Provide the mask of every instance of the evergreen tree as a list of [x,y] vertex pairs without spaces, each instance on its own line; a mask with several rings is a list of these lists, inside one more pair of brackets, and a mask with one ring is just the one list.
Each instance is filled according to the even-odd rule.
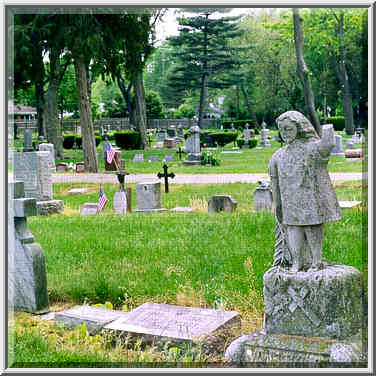
[[237,80],[237,75],[228,73],[236,70],[240,63],[231,50],[235,47],[230,47],[229,41],[241,33],[235,23],[240,17],[235,17],[209,18],[214,14],[219,12],[224,13],[231,9],[217,8],[191,8],[187,11],[198,14],[193,17],[180,17],[178,20],[180,27],[180,34],[169,39],[172,46],[181,47],[174,53],[177,61],[170,79],[171,86],[175,88],[176,92],[180,92],[187,89],[200,89],[199,119],[198,124],[200,128],[206,106],[207,88],[225,88],[235,84]]

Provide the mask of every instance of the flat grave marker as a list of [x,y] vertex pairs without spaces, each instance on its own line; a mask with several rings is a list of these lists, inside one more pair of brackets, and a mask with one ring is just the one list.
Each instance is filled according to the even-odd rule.
[[167,162],[172,162],[174,159],[173,155],[169,154],[166,154],[163,159]]
[[209,334],[218,329],[228,325],[234,324],[238,319],[238,313],[234,311],[226,311],[210,309],[203,309],[191,307],[184,307],[165,304],[145,303],[128,313],[127,317],[122,317],[105,326],[104,329],[110,329],[118,331],[141,335],[145,341],[152,340],[185,341],[192,341],[195,337]]
[[133,159],[133,162],[136,163],[144,162],[144,154],[136,154]]
[[154,162],[158,161],[158,156],[154,155],[150,155],[152,156],[149,156],[148,161],[150,162]]
[[68,191],[68,194],[72,195],[76,195],[83,194],[88,192],[88,189],[86,188],[73,188]]

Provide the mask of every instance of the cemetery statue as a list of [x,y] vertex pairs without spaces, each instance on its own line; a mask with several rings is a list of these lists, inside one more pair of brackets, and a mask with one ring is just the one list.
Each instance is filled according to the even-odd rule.
[[[309,120],[298,111],[288,111],[279,116],[276,120],[282,139],[288,144],[275,152],[270,160],[269,171],[271,177],[273,198],[277,225],[276,229],[280,228],[289,252],[289,256],[292,272],[302,271],[306,268],[312,271],[322,269],[323,265],[322,258],[323,224],[330,221],[340,220],[341,216],[341,211],[327,171],[328,160],[335,143],[333,126],[329,124],[322,126],[322,138],[320,139]],[[276,244],[278,242],[276,233]]]

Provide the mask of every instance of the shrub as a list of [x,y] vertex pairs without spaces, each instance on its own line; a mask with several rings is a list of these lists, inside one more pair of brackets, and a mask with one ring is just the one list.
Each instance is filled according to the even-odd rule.
[[237,139],[236,142],[238,147],[241,148],[242,148],[245,142],[245,140],[241,138],[242,139]]
[[224,146],[227,144],[236,140],[238,136],[238,133],[236,132],[214,132],[210,134],[216,144],[220,146]]
[[115,132],[114,135],[116,145],[122,149],[127,149],[129,150],[138,149],[140,146],[141,137],[140,132],[136,131],[126,130],[127,131],[123,131]]
[[201,165],[205,165],[210,164],[208,165],[216,166],[220,165],[220,161],[217,156],[209,151],[205,151],[201,153]]
[[249,148],[253,148],[257,146],[257,139],[249,139]]
[[334,116],[332,117],[328,117],[326,120],[326,124],[333,124],[334,129],[337,131],[342,131],[345,127],[345,120],[343,116]]
[[65,136],[64,134],[63,147],[65,149],[72,149],[75,139],[76,135],[72,134],[66,134]]

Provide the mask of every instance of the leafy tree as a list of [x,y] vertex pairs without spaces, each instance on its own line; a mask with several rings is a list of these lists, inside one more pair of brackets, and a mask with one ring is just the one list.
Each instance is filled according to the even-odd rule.
[[75,80],[75,76],[74,67],[71,65],[69,65],[58,88],[58,108],[60,115],[60,117],[62,120],[64,112],[74,113],[78,113],[78,106],[77,89]]
[[230,9],[210,8],[190,8],[189,12],[198,14],[193,17],[181,17],[178,19],[180,27],[180,34],[169,39],[171,45],[181,49],[174,53],[178,61],[173,70],[173,75],[170,81],[176,92],[188,89],[200,89],[200,102],[198,114],[198,124],[200,127],[206,107],[207,97],[207,88],[223,88],[231,86],[235,83],[235,78],[227,74],[232,71],[240,64],[231,52],[229,41],[240,33],[235,22],[240,17],[223,17],[218,19],[209,17],[218,12],[226,12]]
[[163,118],[163,109],[160,96],[157,92],[150,90],[146,90],[145,98],[146,108],[146,113],[148,118],[153,119],[159,119]]

